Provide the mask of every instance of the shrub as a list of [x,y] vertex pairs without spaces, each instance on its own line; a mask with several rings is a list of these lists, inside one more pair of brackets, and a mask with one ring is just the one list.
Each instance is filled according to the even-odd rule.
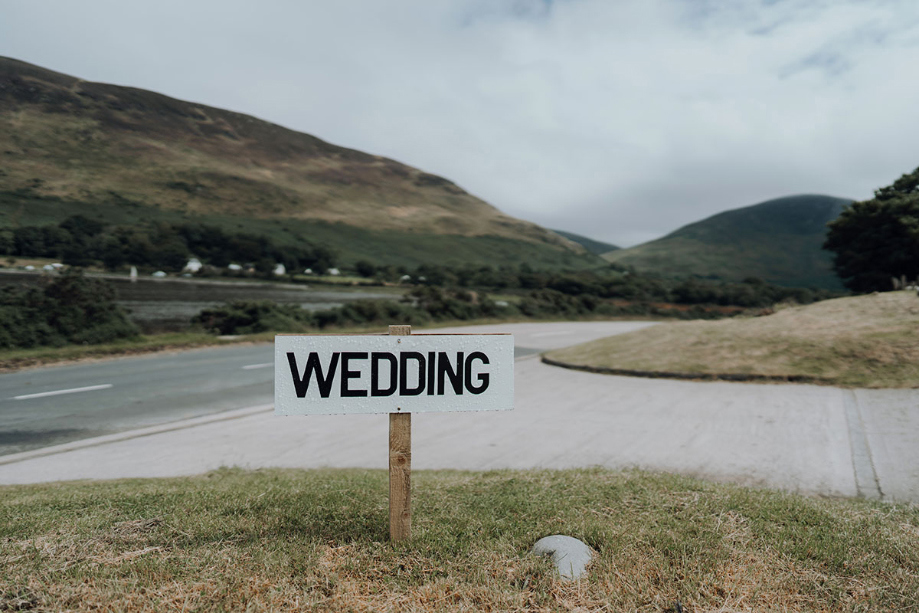
[[203,310],[193,318],[192,323],[199,324],[210,332],[224,335],[247,334],[270,331],[304,332],[310,330],[314,322],[309,312],[295,305],[283,305],[268,301],[235,301],[221,307]]
[[8,286],[0,289],[0,348],[26,348],[38,346],[61,346],[69,343],[96,344],[137,336],[139,332],[136,326],[129,321],[123,309],[115,303],[115,293],[112,287],[103,280],[87,278],[79,271],[69,271],[50,281],[42,288]]

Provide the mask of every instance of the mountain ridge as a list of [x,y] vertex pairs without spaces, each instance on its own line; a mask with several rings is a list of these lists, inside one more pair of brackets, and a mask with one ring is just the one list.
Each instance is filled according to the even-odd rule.
[[87,81],[10,58],[0,57],[0,190],[26,199],[32,197],[87,204],[112,203],[174,211],[190,216],[227,215],[259,219],[285,219],[348,225],[376,231],[478,237],[490,236],[532,243],[565,253],[584,254],[583,248],[537,225],[511,217],[447,179],[390,159],[329,143],[322,139],[244,114],[177,99],[142,89]]

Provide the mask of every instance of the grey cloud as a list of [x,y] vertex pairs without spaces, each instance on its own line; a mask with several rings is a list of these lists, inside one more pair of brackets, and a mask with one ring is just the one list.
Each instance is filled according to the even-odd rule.
[[344,0],[340,2],[228,1],[135,3],[107,0],[6,2],[0,28],[0,53],[89,79],[129,85],[247,113],[347,146],[385,155],[447,177],[510,214],[616,243],[632,244],[725,209],[798,192],[822,192],[858,199],[914,167],[919,125],[913,119],[919,98],[919,82],[912,78],[919,63],[919,5],[911,0],[858,1],[700,2],[696,0],[532,0]]

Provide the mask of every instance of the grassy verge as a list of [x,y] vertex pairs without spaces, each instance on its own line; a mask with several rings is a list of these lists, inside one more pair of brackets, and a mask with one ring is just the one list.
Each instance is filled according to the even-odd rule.
[[[412,611],[555,610],[672,611],[677,600],[688,610],[870,611],[916,610],[919,587],[919,507],[811,498],[708,483],[675,476],[599,470],[498,472],[417,472],[414,481],[414,540],[398,546],[387,545],[387,478],[384,470],[246,471],[226,469],[198,477],[4,487],[0,491],[0,610],[219,610]],[[549,563],[527,554],[535,540],[557,532],[581,538],[600,552],[586,579],[571,584],[556,580]]]
[[913,292],[892,292],[824,301],[803,307],[786,308],[766,317],[669,323],[638,331],[548,353],[548,358],[576,366],[670,373],[757,375],[771,377],[807,377],[832,385],[866,387],[919,387],[919,300]]
[[145,335],[132,339],[126,339],[115,342],[95,345],[72,345],[61,347],[45,347],[5,350],[0,351],[0,371],[11,370],[61,362],[65,362],[125,355],[133,355],[168,350],[189,349],[198,347],[261,340],[257,338],[250,339],[243,337],[222,340],[212,335],[201,332],[180,332],[151,335]]

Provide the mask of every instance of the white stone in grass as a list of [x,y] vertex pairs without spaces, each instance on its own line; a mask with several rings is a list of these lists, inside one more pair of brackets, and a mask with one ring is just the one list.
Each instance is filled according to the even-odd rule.
[[565,579],[579,579],[586,571],[586,567],[597,553],[589,546],[583,542],[573,537],[562,535],[551,535],[543,538],[536,542],[531,552],[537,555],[550,557],[561,577]]

